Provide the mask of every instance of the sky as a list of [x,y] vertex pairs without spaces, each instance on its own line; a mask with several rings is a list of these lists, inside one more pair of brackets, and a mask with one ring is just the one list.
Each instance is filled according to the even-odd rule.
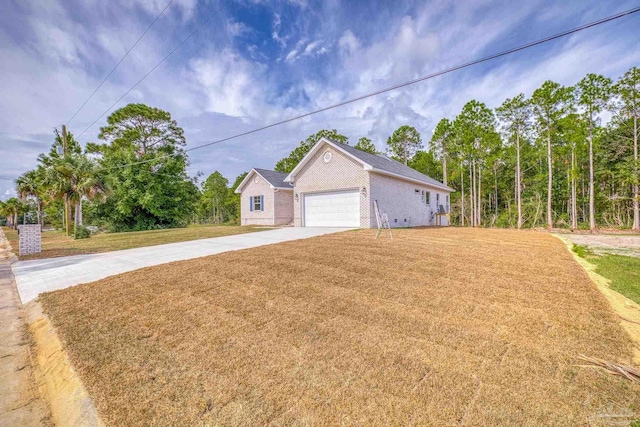
[[[110,112],[127,104],[140,102],[169,111],[185,132],[188,148],[211,142],[538,39],[638,6],[640,1],[456,1],[221,0],[174,0],[113,74],[71,122],[71,117],[170,0],[4,0],[0,11],[0,200],[14,196],[15,178],[37,165],[37,155],[48,150],[54,139],[53,129],[66,122],[71,133],[78,136],[96,119],[101,118],[78,139],[82,144],[95,141]],[[498,59],[244,137],[190,152],[189,174],[206,176],[217,170],[233,182],[236,176],[254,167],[272,168],[305,138],[321,129],[335,129],[349,137],[351,146],[362,136],[370,137],[379,150],[384,148],[387,137],[405,123],[417,127],[427,147],[434,127],[442,117],[453,118],[467,101],[475,98],[493,108],[521,92],[528,96],[547,79],[571,86],[588,73],[600,73],[615,80],[632,66],[640,66],[640,12],[577,34]],[[185,38],[220,9],[218,13],[112,109],[102,114]]]

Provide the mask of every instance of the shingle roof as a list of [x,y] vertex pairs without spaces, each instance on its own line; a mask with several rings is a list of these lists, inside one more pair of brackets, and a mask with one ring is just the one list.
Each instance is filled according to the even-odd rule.
[[330,141],[353,156],[370,165],[375,169],[376,169],[422,182],[443,188],[449,188],[452,192],[454,190],[440,182],[405,165],[399,162],[382,155],[378,155],[365,152],[350,146],[332,141]]
[[275,187],[280,188],[292,188],[291,184],[284,181],[288,174],[274,171],[270,170],[254,168],[254,170],[258,173],[270,184]]

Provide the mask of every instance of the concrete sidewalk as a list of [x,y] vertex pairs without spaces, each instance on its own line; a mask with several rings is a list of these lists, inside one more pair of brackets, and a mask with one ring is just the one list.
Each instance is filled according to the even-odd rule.
[[349,230],[344,228],[323,228],[290,227],[279,229],[176,243],[94,254],[35,260],[23,261],[11,264],[20,297],[23,303],[33,300],[41,293],[56,290],[84,283],[92,282],[110,276],[150,266],[212,255],[220,253],[307,238]]

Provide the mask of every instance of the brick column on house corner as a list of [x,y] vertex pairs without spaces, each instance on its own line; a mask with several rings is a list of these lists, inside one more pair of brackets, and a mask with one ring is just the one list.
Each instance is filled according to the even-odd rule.
[[18,225],[19,237],[19,255],[22,256],[41,252],[41,226],[38,224],[30,224],[26,225]]

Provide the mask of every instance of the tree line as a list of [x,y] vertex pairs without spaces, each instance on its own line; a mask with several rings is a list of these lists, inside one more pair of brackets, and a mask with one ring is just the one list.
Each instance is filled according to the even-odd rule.
[[[439,120],[425,150],[420,132],[408,124],[400,127],[386,139],[385,154],[454,188],[451,200],[451,223],[463,226],[528,227],[556,227],[594,229],[601,227],[640,229],[639,201],[638,120],[640,113],[640,69],[633,67],[615,82],[607,77],[590,73],[570,88],[547,80],[527,98],[523,93],[506,100],[494,110],[476,100],[469,101],[457,116]],[[187,173],[188,160],[184,132],[168,112],[142,104],[129,104],[110,115],[98,134],[99,143],[88,143],[83,150],[70,132],[65,136],[56,133],[50,152],[39,155],[37,168],[21,175],[16,181],[17,197],[0,204],[0,213],[13,228],[20,222],[47,222],[72,234],[86,222],[110,231],[126,231],[185,226],[190,223],[238,224],[240,215],[240,197],[233,192],[248,173],[241,173],[232,184],[217,170],[200,183],[201,174],[191,178]],[[289,154],[275,164],[275,171],[289,173],[323,136],[343,145],[350,139],[335,129],[323,129],[301,141]],[[370,138],[361,137],[354,147],[373,154],[379,154]]]
[[[440,165],[430,164],[425,171],[443,179],[459,191],[454,196],[453,218],[459,225],[513,227],[558,227],[595,229],[600,226],[640,230],[639,200],[638,121],[640,114],[640,69],[633,67],[615,82],[605,76],[589,74],[573,86],[565,87],[555,82],[546,81],[528,98],[521,94],[506,100],[495,111],[475,100],[469,101],[452,121],[444,117],[438,124],[431,139],[430,152]],[[611,117],[605,125],[604,113]]]
[[86,236],[85,222],[113,231],[128,231],[181,226],[188,223],[199,196],[199,190],[195,181],[186,172],[188,160],[183,148],[186,144],[184,133],[168,112],[141,104],[130,104],[111,114],[98,136],[100,143],[88,143],[83,150],[70,131],[67,135],[56,134],[51,150],[38,156],[38,166],[20,176],[16,181],[16,188],[19,198],[10,199],[0,205],[0,214],[6,217],[8,226],[16,227],[21,216],[23,222],[36,222],[42,225],[46,222],[71,234]]

